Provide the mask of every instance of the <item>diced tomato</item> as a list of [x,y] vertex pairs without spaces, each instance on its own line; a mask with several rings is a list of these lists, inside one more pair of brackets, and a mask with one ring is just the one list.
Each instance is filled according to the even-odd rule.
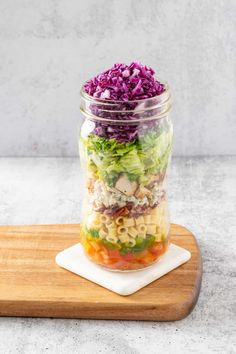
[[153,255],[150,254],[144,257],[144,258],[140,260],[141,263],[145,265],[148,265],[154,262],[155,258]]
[[123,255],[122,258],[126,261],[128,262],[133,260],[134,259],[134,255],[130,252],[128,253]]
[[150,251],[153,256],[156,257],[158,256],[159,252],[158,250],[152,249]]
[[113,249],[115,250],[108,250],[108,256],[111,258],[115,258],[120,259],[121,258],[120,253],[117,249]]
[[112,264],[111,268],[116,269],[122,270],[129,269],[129,263],[125,262],[127,261],[121,260]]
[[150,251],[154,251],[160,253],[162,250],[163,252],[163,244],[161,243],[156,243],[155,246],[152,247]]

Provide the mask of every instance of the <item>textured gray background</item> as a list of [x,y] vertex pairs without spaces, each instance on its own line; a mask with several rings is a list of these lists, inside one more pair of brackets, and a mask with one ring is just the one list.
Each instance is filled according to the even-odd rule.
[[77,156],[77,125],[81,118],[79,111],[79,88],[84,80],[108,67],[114,62],[129,62],[135,59],[154,67],[161,77],[170,82],[174,97],[174,110],[172,115],[175,126],[175,143],[174,154],[179,155],[201,155],[232,154],[236,153],[235,135],[236,127],[236,0],[230,0],[158,0],[108,0],[104,1],[88,0],[84,1],[72,0],[0,0],[0,156]]

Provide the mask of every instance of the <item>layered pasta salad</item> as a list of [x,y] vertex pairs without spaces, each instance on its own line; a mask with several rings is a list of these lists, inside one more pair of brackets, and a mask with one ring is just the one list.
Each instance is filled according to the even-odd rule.
[[[82,243],[86,253],[93,261],[110,269],[117,270],[135,270],[149,266],[158,259],[168,248],[169,223],[166,193],[166,172],[169,162],[172,145],[172,127],[167,114],[161,115],[160,105],[151,99],[161,96],[167,89],[165,85],[156,80],[152,69],[139,63],[133,63],[128,66],[124,64],[115,64],[112,68],[90,80],[84,85],[83,90],[85,97],[89,102],[89,113],[81,129],[80,146],[80,156],[86,170],[86,196],[82,226]],[[115,109],[112,103],[117,102]]]

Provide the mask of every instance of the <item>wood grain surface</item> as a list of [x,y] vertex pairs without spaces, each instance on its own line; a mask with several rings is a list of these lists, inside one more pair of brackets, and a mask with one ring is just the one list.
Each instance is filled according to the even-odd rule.
[[58,317],[65,318],[121,319],[128,320],[146,320],[169,321],[182,319],[190,313],[196,304],[200,290],[202,271],[201,255],[195,239],[191,232],[182,226],[171,224],[171,242],[183,247],[190,251],[192,255],[191,260],[130,296],[123,297],[101,287],[57,266],[55,262],[55,257],[57,253],[70,246],[79,242],[79,225],[43,225],[21,226],[0,226],[0,316]]

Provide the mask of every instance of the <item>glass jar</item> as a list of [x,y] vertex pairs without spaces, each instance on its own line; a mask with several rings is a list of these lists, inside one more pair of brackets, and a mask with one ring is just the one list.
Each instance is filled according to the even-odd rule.
[[160,258],[168,250],[170,224],[169,220],[166,189],[166,173],[172,151],[172,124],[169,118],[171,104],[169,87],[165,83],[165,90],[161,95],[150,98],[134,101],[110,101],[94,98],[81,91],[81,111],[85,118],[81,128],[80,141],[80,155],[82,166],[86,174],[86,187],[83,210],[81,230],[81,242],[88,257],[94,262],[111,270],[128,271],[140,269],[149,266]]

